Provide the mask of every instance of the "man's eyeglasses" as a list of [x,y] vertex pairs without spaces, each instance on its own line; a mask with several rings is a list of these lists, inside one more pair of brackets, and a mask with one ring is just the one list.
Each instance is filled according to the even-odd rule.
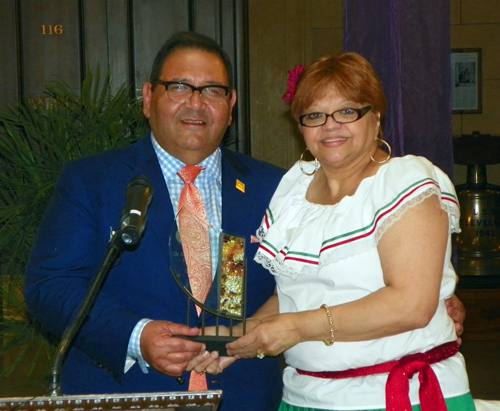
[[341,124],[345,124],[352,123],[360,119],[367,113],[371,110],[371,106],[367,106],[359,109],[355,108],[346,108],[335,111],[333,113],[329,114],[318,112],[311,113],[303,115],[299,117],[299,121],[302,126],[311,127],[316,127],[324,125],[329,117],[332,117],[335,122]]
[[174,81],[166,81],[158,80],[156,84],[161,84],[165,87],[168,97],[173,101],[179,103],[184,103],[190,100],[192,94],[197,90],[200,94],[200,98],[202,102],[208,105],[215,105],[224,103],[225,98],[231,91],[230,87],[219,85],[208,85],[197,87],[187,83]]

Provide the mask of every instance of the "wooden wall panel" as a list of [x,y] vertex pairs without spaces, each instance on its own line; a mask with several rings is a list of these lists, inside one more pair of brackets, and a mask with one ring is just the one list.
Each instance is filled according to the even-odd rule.
[[287,71],[301,64],[308,64],[328,50],[328,54],[342,50],[342,0],[251,0],[249,4],[249,32],[251,124],[251,152],[253,156],[285,168],[290,168],[299,158],[305,146],[295,121],[290,117],[289,106],[280,99],[286,90]]
[[18,74],[18,53],[17,55],[18,43],[16,25],[16,5],[15,0],[0,0],[0,14],[2,22],[0,25],[0,54],[1,58],[0,71],[0,106],[4,106],[9,101],[13,101],[17,99],[19,93]]
[[281,97],[286,92],[287,71],[300,64],[307,64],[310,54],[310,23],[309,2],[304,0],[276,0],[270,3],[264,0],[250,2],[249,6],[250,70],[252,138],[252,156],[288,169],[299,157],[304,145],[296,125],[289,115],[289,106],[282,101]]
[[229,0],[223,0],[220,14],[222,23],[220,29],[222,34],[221,43],[226,51],[228,52],[233,63],[234,80],[234,85],[238,92],[238,101],[233,116],[233,123],[228,132],[230,140],[235,142],[229,146],[237,148],[242,152],[250,154],[251,140],[250,101],[249,57],[248,8],[247,1],[232,1],[232,7],[228,7]]
[[112,77],[117,86],[125,83],[132,84],[132,80],[131,53],[130,54],[132,36],[129,29],[131,26],[131,21],[130,11],[128,5],[128,0],[106,0],[107,6],[106,10],[107,20],[107,39],[105,43],[113,46],[108,48],[108,66],[111,72]]
[[21,94],[26,97],[43,97],[43,86],[45,82],[60,79],[64,80],[73,90],[79,90],[81,79],[81,39],[79,15],[79,2],[75,0],[71,1],[49,0],[21,0],[19,4],[20,26],[21,26],[19,47],[20,53],[21,83]]
[[92,70],[96,69],[99,66],[100,71],[106,70],[107,66],[100,67],[103,62],[107,62],[109,58],[108,49],[99,45],[107,41],[107,33],[108,29],[107,24],[107,5],[105,0],[94,0],[90,2],[83,3],[82,13],[80,17],[83,26],[84,40],[83,50],[85,54],[84,58]]
[[194,28],[195,26],[197,31],[216,39],[220,42],[221,34],[219,30],[221,23],[220,9],[221,5],[220,0],[216,1],[208,2],[198,2],[193,6],[192,13],[192,22]]
[[136,94],[140,95],[143,83],[149,79],[152,62],[158,50],[169,36],[178,31],[189,30],[190,17],[189,2],[186,0],[170,0],[167,2],[164,0],[132,0],[132,12],[131,31],[133,39],[132,50],[132,56],[134,68],[134,72],[133,76],[136,89]]
[[[62,79],[78,93],[88,65],[94,72],[98,66],[102,77],[109,69],[115,90],[126,82],[135,90],[135,96],[140,96],[143,83],[148,80],[153,60],[158,50],[167,38],[177,31],[192,30],[203,33],[217,40],[228,53],[233,63],[233,76],[243,96],[247,95],[247,74],[238,71],[247,69],[247,39],[246,16],[247,0],[0,0],[0,59],[1,63],[0,107],[4,107],[10,102],[26,98],[43,97],[44,83],[51,80]],[[232,145],[236,150],[245,151],[250,132],[247,117],[240,114],[248,111],[248,100],[239,100],[230,134],[237,137]]]
[[83,24],[85,61],[94,72],[98,67],[102,76],[109,69],[113,83],[113,88],[115,92],[123,83],[131,83],[132,79],[130,64],[130,37],[128,32],[129,22],[129,12],[127,0],[93,0],[83,2],[83,8],[81,18]]

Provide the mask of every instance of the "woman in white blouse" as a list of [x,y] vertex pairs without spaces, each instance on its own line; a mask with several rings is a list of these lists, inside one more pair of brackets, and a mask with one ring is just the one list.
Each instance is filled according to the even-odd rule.
[[451,233],[459,231],[459,208],[453,184],[443,172],[424,158],[410,155],[391,159],[390,148],[383,138],[380,122],[386,111],[386,102],[382,86],[371,65],[355,52],[320,59],[306,68],[292,71],[286,96],[308,149],[315,158],[312,162],[299,161],[284,177],[273,198],[258,233],[261,244],[256,259],[276,277],[277,293],[251,320],[256,326],[237,341],[228,345],[228,354],[240,358],[262,358],[284,353],[287,364],[283,377],[285,387],[280,411],[329,410],[446,410],[474,410],[463,357],[459,352],[453,320],[447,314],[445,300],[453,295],[457,278],[451,263]]

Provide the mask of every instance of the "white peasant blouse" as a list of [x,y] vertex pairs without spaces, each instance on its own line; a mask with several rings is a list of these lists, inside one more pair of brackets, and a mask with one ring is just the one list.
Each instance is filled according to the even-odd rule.
[[[438,309],[430,323],[425,328],[375,340],[349,343],[337,342],[328,348],[321,342],[301,343],[286,352],[285,357],[288,366],[284,372],[284,400],[291,405],[330,409],[385,408],[385,374],[338,380],[328,380],[297,374],[296,368],[308,371],[335,371],[363,367],[398,359],[408,354],[426,351],[443,343],[456,340],[454,325],[447,313],[444,301],[454,293],[457,278],[451,262],[451,234],[459,231],[459,207],[454,187],[446,174],[423,157],[409,155],[392,159],[378,170],[376,174],[363,180],[354,195],[344,197],[338,204],[325,206],[311,203],[306,200],[306,193],[312,178],[303,174],[297,164],[284,176],[273,197],[257,234],[262,243],[254,259],[267,268],[276,278],[280,312],[295,312],[317,309],[324,303],[333,306],[362,298],[385,286],[377,248],[378,242],[386,230],[407,210],[433,195],[440,197],[442,208],[448,213],[450,232],[443,273]],[[457,355],[432,366],[440,382],[445,398],[464,394],[469,391],[463,356]],[[413,404],[418,403],[418,375],[410,381],[410,398]],[[305,163],[305,167],[313,168],[313,163]]]

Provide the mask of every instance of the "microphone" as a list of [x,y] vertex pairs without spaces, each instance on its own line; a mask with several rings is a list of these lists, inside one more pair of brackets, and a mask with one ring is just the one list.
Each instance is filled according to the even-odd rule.
[[88,315],[97,297],[103,282],[113,264],[120,255],[126,245],[134,245],[139,241],[146,222],[146,212],[152,197],[152,188],[151,184],[147,178],[143,176],[138,176],[131,180],[127,187],[126,193],[127,201],[121,221],[121,227],[120,231],[114,233],[109,245],[107,253],[99,271],[92,280],[87,293],[74,319],[66,329],[56,349],[51,369],[49,390],[52,396],[59,396],[61,388],[60,383],[60,375],[63,362],[66,354],[72,343],[74,338],[82,326]]
[[146,223],[146,215],[148,207],[152,197],[152,188],[151,184],[147,178],[143,176],[138,176],[131,180],[127,187],[126,194],[127,202],[124,208],[120,226],[121,224],[120,234],[122,241],[127,245],[134,245],[139,242]]

